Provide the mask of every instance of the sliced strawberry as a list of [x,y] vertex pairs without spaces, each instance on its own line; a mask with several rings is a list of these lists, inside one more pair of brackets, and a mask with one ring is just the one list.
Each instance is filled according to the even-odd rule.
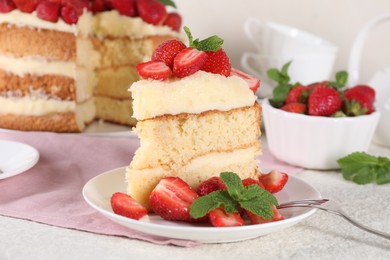
[[346,112],[348,115],[355,116],[366,114],[371,114],[374,110],[375,94],[375,90],[369,86],[365,85],[357,85],[357,86],[350,88],[345,91],[344,96],[346,100]]
[[309,87],[300,85],[296,85],[298,86],[294,86],[289,92],[285,101],[286,104],[293,103],[306,103],[307,99],[309,95]]
[[307,109],[305,104],[296,102],[292,103],[289,103],[282,106],[281,109],[285,111],[294,113],[305,114]]
[[212,225],[216,227],[224,227],[241,226],[245,223],[243,219],[238,212],[234,212],[230,214],[226,214],[223,208],[217,208],[209,212],[209,218]]
[[185,182],[181,179],[177,177],[167,177],[160,180],[160,181],[151,193],[149,199],[149,203],[152,210],[163,218],[167,220],[188,221],[193,221],[190,215],[190,207],[194,200],[199,197],[197,193]]
[[111,205],[114,212],[115,213],[119,215],[138,220],[144,216],[148,213],[147,209],[145,208],[137,202],[130,196],[128,194],[120,193],[122,192],[117,192],[112,195],[111,200]]
[[46,2],[41,2],[37,5],[36,10],[37,16],[41,19],[46,20],[52,22],[57,22],[59,18],[60,12],[60,4],[55,2],[54,2],[44,1]]
[[251,178],[245,178],[247,179],[243,179],[242,182],[245,187],[255,184],[259,186],[260,188],[265,189],[264,185],[258,180]]
[[23,12],[32,13],[36,8],[39,2],[39,0],[14,0],[14,2],[16,6],[19,10]]
[[78,14],[76,9],[71,6],[66,5],[61,8],[61,16],[64,21],[68,24],[76,24],[78,20],[79,15]]
[[334,88],[330,87],[324,87],[321,86],[313,88],[308,100],[308,114],[315,116],[330,116],[336,112],[341,109],[342,102],[339,94]]
[[272,193],[275,193],[283,189],[288,180],[288,176],[286,173],[275,170],[273,170],[267,174],[261,174],[259,178],[259,180],[264,186],[266,190]]
[[102,12],[108,10],[108,8],[105,3],[105,0],[93,0],[90,2],[90,6],[89,9],[91,12],[96,13]]
[[151,61],[147,62],[141,63],[136,66],[139,75],[144,78],[149,79],[160,80],[162,81],[170,77],[172,73],[171,69],[163,62],[157,61]]
[[226,190],[227,188],[226,186],[220,177],[216,176],[215,176],[208,179],[200,184],[197,190],[197,192],[199,196],[203,196],[208,194],[214,191],[219,190]]
[[167,12],[164,4],[157,0],[138,0],[137,3],[137,10],[140,17],[146,22],[155,25],[161,25],[165,20],[167,16]]
[[112,7],[118,11],[121,15],[123,15],[131,17],[135,17],[137,14],[136,5],[136,1],[134,0],[111,0]]
[[239,70],[234,68],[231,68],[231,72],[230,76],[234,76],[233,75],[240,77],[245,80],[248,84],[249,87],[255,94],[260,85],[260,80],[259,80],[254,77]]
[[173,13],[168,13],[168,14],[164,22],[163,21],[163,25],[165,25],[169,27],[173,30],[179,32],[181,27],[182,22],[182,18],[181,15],[175,12],[171,12]]
[[0,13],[7,13],[15,9],[16,7],[16,6],[12,0],[0,0]]
[[272,222],[281,220],[285,219],[283,217],[278,210],[274,204],[272,207],[274,215],[272,219],[265,219],[260,216],[253,213],[247,210],[246,212],[252,224],[260,224]]
[[154,52],[151,58],[152,61],[161,61],[163,62],[172,69],[173,67],[173,61],[177,54],[186,48],[186,46],[183,42],[173,39],[175,40],[169,40],[165,41],[158,46]]
[[77,13],[78,16],[81,16],[84,10],[84,9],[88,9],[89,5],[89,0],[62,0],[62,7],[69,6],[73,8],[74,8]]
[[203,65],[207,57],[206,53],[190,47],[187,48],[178,53],[174,59],[173,70],[174,73],[177,77],[182,78],[191,75],[200,70],[200,69]]
[[206,52],[207,54],[207,58],[204,64],[201,69],[201,70],[215,74],[219,74],[223,75],[228,76],[231,74],[231,65],[230,60],[225,51],[222,48],[215,52]]

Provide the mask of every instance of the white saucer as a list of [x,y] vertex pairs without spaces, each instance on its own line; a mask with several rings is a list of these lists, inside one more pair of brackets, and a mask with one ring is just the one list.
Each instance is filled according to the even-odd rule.
[[[125,167],[109,171],[95,177],[86,183],[83,189],[83,195],[88,204],[108,218],[117,223],[126,227],[149,234],[168,238],[179,239],[193,240],[205,243],[221,243],[245,240],[268,234],[291,226],[301,221],[314,213],[317,209],[297,208],[284,209],[281,212],[285,219],[280,221],[256,225],[247,225],[240,227],[214,228],[207,224],[202,224],[166,221],[154,214],[149,214],[149,220],[143,221],[138,221],[115,214],[111,209],[110,200],[111,195],[116,192],[125,192],[126,188],[125,183]],[[282,191],[275,194],[280,204],[281,203],[294,200],[311,199],[321,199],[320,193],[307,183],[293,176],[289,176],[288,182]]]
[[11,141],[0,140],[0,171],[4,172],[0,174],[0,179],[8,178],[24,172],[32,167],[38,162],[39,158],[39,152],[34,148],[26,144],[21,143],[17,142]]

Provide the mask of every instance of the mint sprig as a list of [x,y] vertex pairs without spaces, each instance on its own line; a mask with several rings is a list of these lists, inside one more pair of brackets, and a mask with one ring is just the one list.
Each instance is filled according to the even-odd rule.
[[344,88],[348,80],[348,72],[344,71],[340,71],[336,73],[335,77],[336,81],[329,81],[328,84],[329,85],[336,89],[336,90],[340,90]]
[[192,204],[190,210],[190,215],[194,218],[200,218],[204,216],[212,210],[219,207],[223,207],[226,213],[229,214],[234,212],[238,212],[238,206],[262,217],[265,219],[271,219],[274,215],[272,208],[272,205],[279,205],[276,199],[272,194],[265,190],[260,188],[258,185],[254,184],[247,187],[244,187],[241,180],[237,174],[230,172],[224,172],[219,175],[227,187],[227,190],[220,190],[212,192],[195,200]]
[[276,68],[271,68],[267,71],[267,75],[270,79],[274,80],[277,84],[273,91],[273,98],[271,101],[272,105],[276,107],[279,107],[283,105],[286,99],[289,92],[294,85],[290,83],[290,78],[288,74],[288,70],[290,65],[291,65],[292,61],[289,61],[289,62],[283,65],[280,71]]
[[385,157],[376,157],[368,154],[364,152],[355,152],[342,158],[337,161],[341,169],[342,174],[345,179],[352,181],[358,184],[363,184],[374,183],[381,184],[390,183],[390,160]]
[[214,52],[218,51],[222,47],[224,40],[216,35],[207,38],[203,40],[199,40],[198,38],[194,40],[190,30],[187,26],[184,26],[184,30],[189,40],[189,46],[196,49],[203,51],[209,51]]
[[170,6],[176,8],[177,8],[176,4],[171,0],[159,0],[160,2],[166,6]]

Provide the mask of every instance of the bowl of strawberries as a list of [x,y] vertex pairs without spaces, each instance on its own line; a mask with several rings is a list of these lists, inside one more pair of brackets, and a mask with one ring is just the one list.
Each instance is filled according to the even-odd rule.
[[359,85],[346,88],[348,74],[344,71],[336,72],[336,80],[318,82],[308,85],[304,85],[297,83],[291,84],[288,75],[288,67],[291,63],[286,63],[281,70],[271,69],[267,72],[269,77],[277,82],[272,98],[262,100],[264,126],[269,149],[276,158],[291,164],[306,168],[324,170],[339,168],[338,159],[354,152],[367,150],[379,121],[380,113],[375,110],[375,90],[368,85]]

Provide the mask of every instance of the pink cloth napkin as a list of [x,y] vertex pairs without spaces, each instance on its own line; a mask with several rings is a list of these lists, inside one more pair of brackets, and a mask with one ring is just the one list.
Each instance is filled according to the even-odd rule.
[[[196,246],[198,242],[157,237],[126,228],[109,220],[89,206],[82,197],[82,188],[88,180],[106,171],[128,165],[139,143],[138,138],[122,137],[96,137],[74,134],[62,134],[38,132],[22,133],[0,133],[0,140],[11,140],[28,144],[36,148],[40,154],[40,159],[34,167],[23,173],[7,179],[0,180],[0,215],[30,220],[60,227],[69,228],[107,235],[121,236],[143,240],[158,244],[171,244],[185,247]],[[262,165],[269,169],[277,169],[292,173],[297,173],[300,169],[277,161],[266,149],[262,156]]]

